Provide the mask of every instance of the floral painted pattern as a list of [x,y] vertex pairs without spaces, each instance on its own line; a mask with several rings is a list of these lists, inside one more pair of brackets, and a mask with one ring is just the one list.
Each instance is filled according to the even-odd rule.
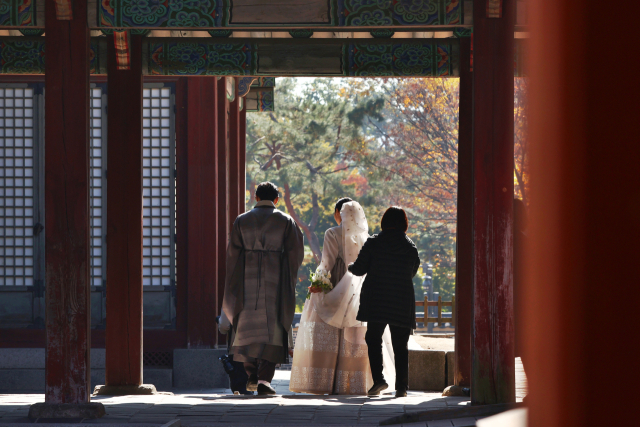
[[36,26],[35,17],[35,2],[32,0],[0,0],[0,26]]
[[254,87],[275,87],[275,77],[260,77],[256,79],[255,79],[252,84],[251,86]]
[[429,25],[463,25],[462,0],[333,0],[331,17],[334,25],[339,26],[374,26]]
[[[457,39],[436,39],[419,43],[373,44],[369,43],[345,44],[343,48],[343,76],[416,76],[445,77],[458,75],[459,50]],[[259,51],[259,45],[239,43],[175,42],[158,43],[148,39],[144,61],[150,75],[209,75],[256,76]],[[45,38],[11,38],[0,43],[0,59],[1,73],[40,74],[44,72],[45,50]],[[274,77],[260,77],[251,87],[265,87],[259,92],[258,105],[259,111],[273,111],[274,106],[273,90],[268,90],[275,84]],[[106,39],[92,39],[90,54],[91,74],[103,74],[105,69]],[[523,75],[522,64],[523,48],[518,44],[514,61],[516,75]]]
[[100,4],[100,25],[104,27],[175,27],[216,27],[221,25],[222,7],[223,0],[102,0]]
[[349,65],[344,75],[355,76],[425,76],[440,77],[456,75],[456,65],[454,60],[453,49],[454,43],[447,41],[439,41],[437,44],[433,42],[394,44],[369,44],[361,43],[347,45],[344,52],[345,62]]
[[13,40],[0,43],[0,66],[3,74],[44,74],[45,68],[44,56],[45,50],[45,45],[44,40],[32,41],[23,41],[12,39]]
[[[33,40],[22,40],[19,38],[14,38],[0,42],[0,74],[45,74],[45,39]],[[106,73],[106,60],[105,56],[106,48],[104,45],[105,40],[99,40],[91,39],[89,55],[91,74],[102,74]]]
[[254,75],[257,64],[256,50],[255,45],[239,43],[229,43],[221,44],[186,42],[182,43],[172,42],[168,43],[156,43],[151,45],[149,49],[150,55],[149,62],[149,73],[153,75]]
[[[212,28],[219,27],[226,28],[234,26],[230,21],[233,11],[233,0],[101,0],[99,10],[101,27],[135,27]],[[328,6],[331,25],[336,27],[353,26],[373,26],[434,25],[452,26],[463,25],[463,0],[330,0]],[[4,2],[29,2],[34,0],[0,0]]]

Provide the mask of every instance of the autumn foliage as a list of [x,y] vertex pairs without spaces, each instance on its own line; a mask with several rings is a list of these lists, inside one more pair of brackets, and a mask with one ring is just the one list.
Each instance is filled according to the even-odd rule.
[[[407,211],[410,222],[409,236],[417,245],[423,262],[433,264],[435,288],[447,301],[455,289],[455,245],[457,206],[458,110],[459,84],[457,79],[386,78],[368,79],[278,79],[275,113],[248,114],[247,163],[248,198],[257,182],[269,179],[281,187],[285,208],[303,228],[309,249],[300,279],[300,289],[306,289],[309,273],[319,261],[324,231],[335,224],[332,217],[334,202],[341,197],[348,196],[358,200],[366,211],[372,233],[378,232],[381,214],[390,205],[400,205]],[[528,187],[526,81],[516,78],[514,111],[515,129],[514,172],[516,195],[527,202]],[[419,278],[415,282],[417,297],[422,291]]]

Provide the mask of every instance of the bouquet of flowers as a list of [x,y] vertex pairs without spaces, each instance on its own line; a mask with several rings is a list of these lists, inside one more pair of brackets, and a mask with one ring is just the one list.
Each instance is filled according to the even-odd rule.
[[309,286],[308,291],[306,298],[308,299],[311,297],[312,291],[318,292],[321,291],[325,293],[325,294],[332,290],[333,288],[330,281],[331,273],[318,269],[315,273],[311,273],[310,277],[311,281],[311,286]]

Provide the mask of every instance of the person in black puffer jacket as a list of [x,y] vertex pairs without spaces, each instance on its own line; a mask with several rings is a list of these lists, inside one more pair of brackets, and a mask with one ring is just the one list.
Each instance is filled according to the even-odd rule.
[[408,388],[408,339],[416,325],[415,316],[415,297],[412,279],[416,274],[420,265],[420,260],[416,246],[405,234],[408,228],[408,220],[403,208],[393,206],[386,210],[382,218],[381,223],[382,232],[369,238],[362,248],[355,262],[349,265],[348,270],[356,276],[367,275],[362,286],[357,320],[368,322],[365,340],[367,344],[369,358],[374,385],[369,391],[368,395],[377,395],[388,387],[383,376],[382,335],[389,324],[395,358],[396,376],[396,397],[404,397]]

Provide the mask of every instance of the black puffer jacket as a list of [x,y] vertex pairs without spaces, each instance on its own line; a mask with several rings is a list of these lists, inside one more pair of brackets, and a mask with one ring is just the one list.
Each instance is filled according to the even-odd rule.
[[420,266],[420,259],[415,245],[404,232],[393,230],[386,230],[369,238],[361,249],[356,261],[348,267],[349,271],[358,276],[367,275],[362,287],[360,299],[360,305],[357,319],[361,321],[386,323],[392,325],[415,329],[415,297],[412,280]]

